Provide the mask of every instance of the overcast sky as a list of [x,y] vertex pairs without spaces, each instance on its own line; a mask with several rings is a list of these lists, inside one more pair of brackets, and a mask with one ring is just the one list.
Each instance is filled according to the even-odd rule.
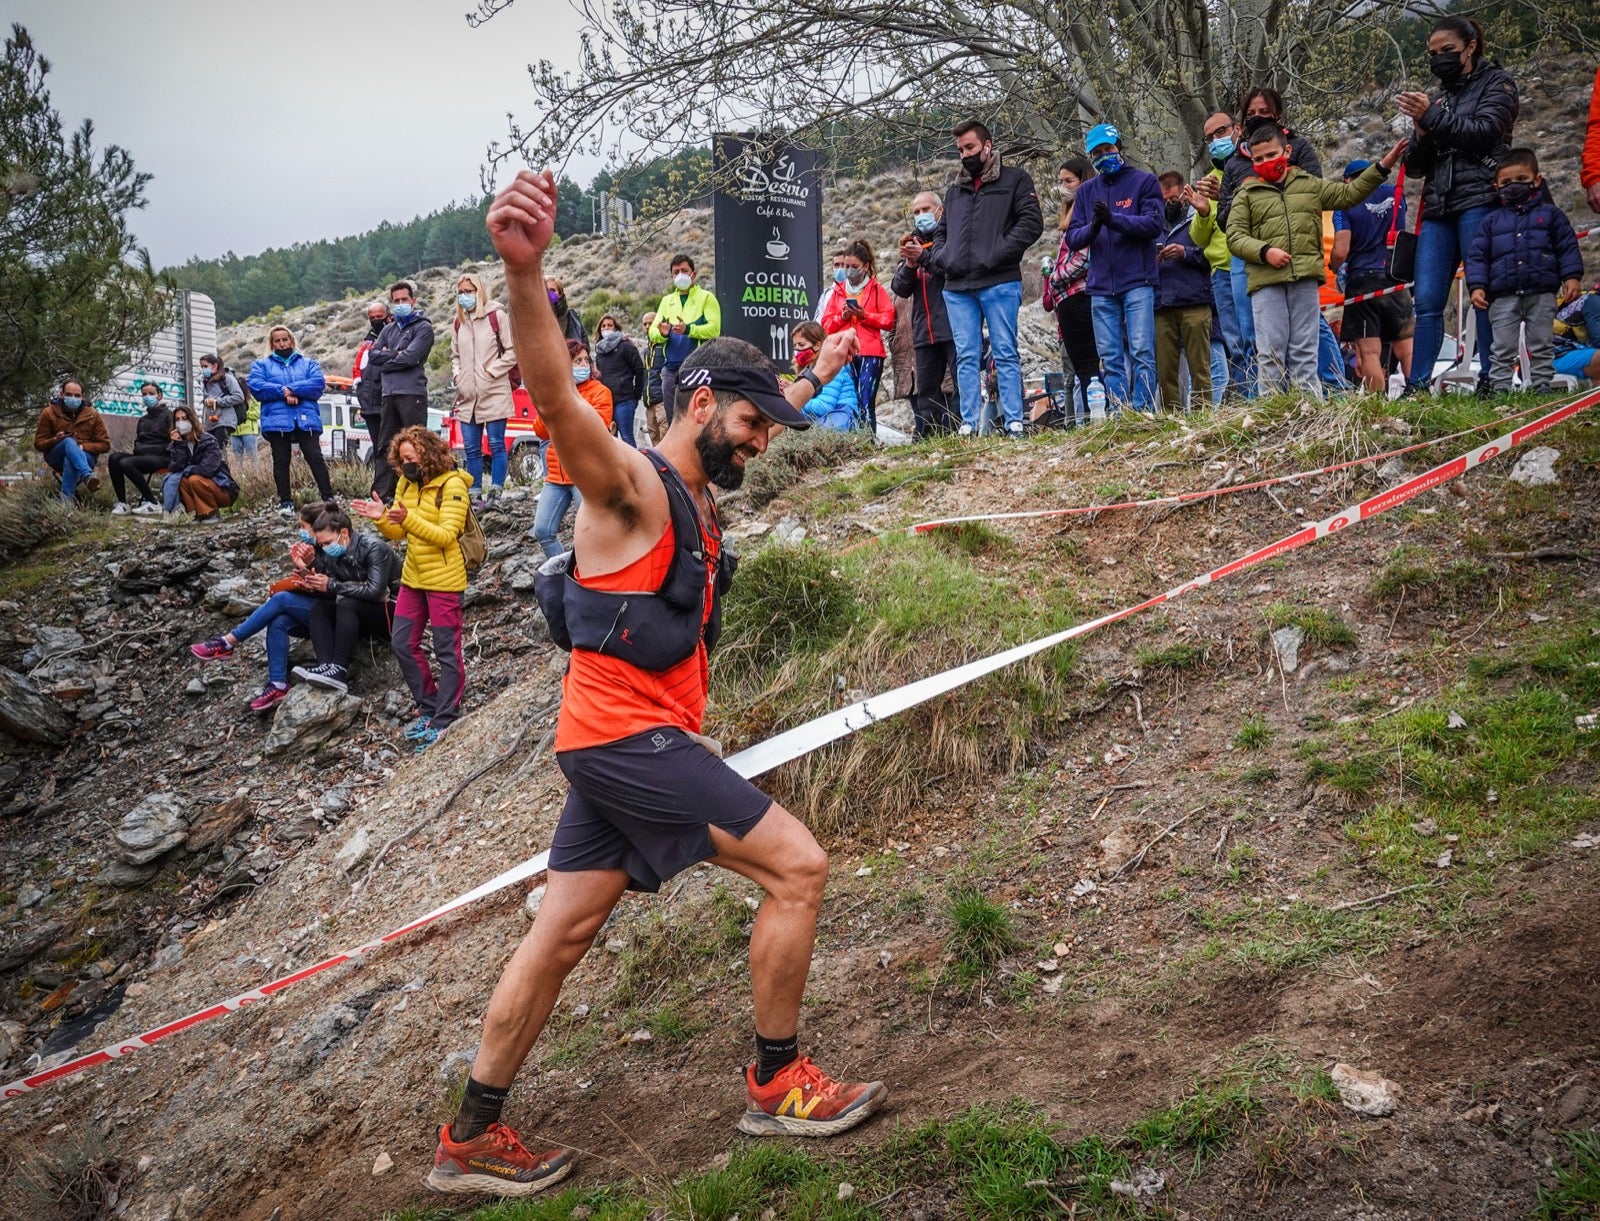
[[[565,0],[523,0],[474,31],[463,16],[476,0],[329,0],[0,0],[0,18],[24,26],[53,68],[47,79],[53,102],[71,129],[87,116],[95,122],[97,147],[116,142],[130,151],[139,169],[152,174],[146,209],[133,217],[133,227],[158,267],[232,251],[238,254],[371,229],[384,220],[403,221],[476,193],[487,143],[505,135],[507,110],[529,125],[533,118],[527,63],[546,57],[566,66],[576,64],[578,19]],[[598,161],[574,160],[568,171],[584,182],[600,167]]]

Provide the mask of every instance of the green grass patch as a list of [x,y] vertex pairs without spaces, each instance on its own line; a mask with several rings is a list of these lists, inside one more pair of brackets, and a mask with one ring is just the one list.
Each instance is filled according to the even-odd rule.
[[964,887],[951,894],[947,911],[949,926],[946,936],[946,944],[952,963],[952,971],[958,982],[971,983],[980,980],[990,974],[1003,956],[1017,946],[1017,941],[1010,912],[1001,904],[990,899],[974,888]]
[[1141,670],[1150,671],[1179,672],[1202,665],[1207,653],[1206,647],[1197,643],[1179,642],[1162,648],[1140,647],[1135,656],[1135,667]]
[[1264,634],[1286,627],[1298,627],[1304,634],[1306,643],[1327,648],[1354,645],[1358,643],[1358,637],[1352,628],[1337,614],[1322,608],[1301,606],[1278,601],[1264,611],[1267,624]]
[[937,545],[973,556],[1002,553],[1014,550],[1014,545],[1009,537],[983,522],[961,522],[939,527],[925,532],[925,536]]
[[718,884],[707,899],[690,909],[668,913],[653,907],[643,930],[622,954],[619,974],[608,1004],[617,1009],[642,1008],[658,1009],[663,1002],[677,999],[681,988],[694,978],[703,978],[706,965],[744,957],[755,912],[726,886]]
[[1569,1132],[1563,1137],[1567,1148],[1563,1163],[1556,1168],[1556,1182],[1554,1186],[1539,1185],[1535,1217],[1542,1221],[1573,1218],[1594,1218],[1600,1215],[1600,1131]]
[[1245,750],[1256,750],[1269,745],[1276,733],[1260,714],[1254,714],[1243,722],[1231,742],[1235,748]]
[[1474,560],[1456,559],[1440,565],[1430,552],[1403,546],[1395,551],[1370,588],[1371,596],[1381,601],[1404,597],[1428,604],[1459,601],[1474,593],[1481,595],[1487,592],[1491,572],[1486,566]]
[[860,614],[860,601],[854,584],[839,573],[834,557],[819,547],[803,544],[799,546],[772,545],[741,561],[739,572],[723,602],[723,631],[718,647],[718,664],[749,673],[772,665],[798,652],[816,652],[827,647],[846,633]]
[[793,487],[809,472],[821,469],[832,469],[854,458],[866,456],[876,451],[876,444],[862,432],[825,429],[810,429],[802,431],[786,430],[769,447],[759,460],[750,464],[743,484],[753,506],[763,507]]

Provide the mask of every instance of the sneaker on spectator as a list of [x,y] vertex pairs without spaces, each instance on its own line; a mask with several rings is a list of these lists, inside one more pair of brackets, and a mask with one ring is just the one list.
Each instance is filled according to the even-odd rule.
[[1020,438],[1024,436],[1025,429],[1022,421],[1012,421],[1006,425],[1006,431],[1009,436],[1013,438]]
[[222,520],[222,515],[219,510],[210,514],[196,517],[195,524],[221,524]]
[[155,502],[151,501],[142,501],[131,509],[132,514],[144,516],[159,515],[162,511],[161,506]]
[[280,503],[278,511],[279,516],[285,518],[293,518],[297,516],[297,510],[292,502],[285,501]]
[[223,637],[216,637],[190,645],[190,650],[193,655],[202,660],[215,660],[231,658],[235,650],[235,646],[231,644]]
[[415,753],[420,754],[439,739],[445,730],[433,727],[430,723],[428,728],[419,733],[414,740],[416,741]]
[[257,696],[251,700],[249,706],[252,711],[259,714],[269,712],[278,704],[284,701],[288,694],[287,686],[279,687],[269,681]]
[[343,693],[348,690],[348,672],[346,667],[332,663],[323,663],[309,667],[297,666],[293,668],[293,674],[312,684],[331,689]]
[[431,718],[427,716],[419,716],[402,730],[402,736],[408,740],[417,740],[431,728]]
[[963,437],[970,437],[974,435],[974,430],[971,425],[964,423],[958,428],[958,436]]
[[98,477],[91,475],[80,482],[79,487],[91,495],[97,492],[101,486]]
[[128,515],[131,511],[129,505],[122,501],[117,501],[110,511],[111,515]]

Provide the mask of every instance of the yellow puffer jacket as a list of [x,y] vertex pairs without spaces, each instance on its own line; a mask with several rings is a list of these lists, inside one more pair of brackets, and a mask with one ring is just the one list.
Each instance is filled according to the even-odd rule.
[[398,525],[385,518],[376,523],[378,529],[388,540],[407,541],[401,583],[411,588],[429,591],[462,591],[469,582],[459,541],[470,505],[470,476],[463,470],[449,470],[420,488],[401,475],[393,504],[408,509],[405,519]]

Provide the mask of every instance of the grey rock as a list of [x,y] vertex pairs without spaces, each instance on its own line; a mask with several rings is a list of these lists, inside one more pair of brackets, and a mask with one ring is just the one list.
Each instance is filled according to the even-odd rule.
[[21,664],[28,669],[34,668],[47,659],[70,650],[81,648],[86,642],[82,634],[74,629],[39,626],[34,629],[35,643],[22,657]]
[[170,968],[177,965],[182,959],[184,950],[181,943],[175,942],[165,946],[156,953],[150,963],[150,971],[156,971]]
[[139,866],[148,864],[183,844],[189,835],[185,803],[173,793],[151,793],[125,814],[115,836],[123,861],[130,865]]
[[35,906],[44,899],[45,895],[44,891],[35,887],[24,887],[18,894],[16,902],[19,908],[25,910]]
[[500,581],[515,592],[528,592],[533,590],[538,570],[542,561],[539,557],[527,554],[519,554],[509,558],[502,563],[500,570]]
[[1406,473],[1406,466],[1400,458],[1392,458],[1377,468],[1376,474],[1379,478],[1387,482],[1403,478]]
[[260,605],[260,599],[250,596],[256,589],[256,583],[251,577],[229,577],[210,586],[203,595],[203,603],[207,607],[230,617],[246,617]]
[[47,745],[57,745],[66,741],[72,732],[75,720],[53,700],[45,696],[24,675],[0,666],[0,729],[19,741]]
[[27,1037],[27,1028],[17,1021],[0,1021],[0,1065],[7,1063],[13,1059],[26,1043]]
[[324,793],[321,800],[321,805],[324,811],[330,815],[340,814],[348,810],[350,806],[348,789],[339,786]]
[[349,873],[364,858],[370,849],[370,837],[367,829],[363,828],[355,833],[335,855],[335,864],[342,872]]
[[197,677],[189,681],[185,688],[185,693],[193,695],[203,695],[206,690],[206,685],[203,679]]
[[1561,452],[1549,446],[1538,446],[1524,454],[1512,470],[1508,478],[1515,482],[1530,487],[1558,484],[1559,480],[1553,466]]
[[264,750],[267,755],[279,754],[293,747],[298,750],[310,749],[323,743],[350,725],[361,710],[361,701],[357,697],[307,684],[291,687],[288,698],[277,707],[271,729],[265,739]]
[[1299,651],[1305,640],[1305,632],[1299,626],[1288,626],[1274,631],[1271,636],[1273,646],[1284,673],[1292,673],[1299,667]]

